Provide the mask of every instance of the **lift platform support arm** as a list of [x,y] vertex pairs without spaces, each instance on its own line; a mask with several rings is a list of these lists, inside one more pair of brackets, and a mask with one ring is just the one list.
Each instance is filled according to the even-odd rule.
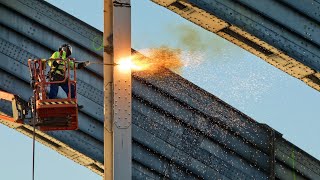
[[19,123],[23,123],[23,122],[25,118],[28,113],[29,109],[28,102],[24,101],[23,99],[16,95],[6,92],[0,90],[0,100],[4,100],[12,103],[12,117],[8,115],[2,114],[0,114],[1,118],[9,121]]

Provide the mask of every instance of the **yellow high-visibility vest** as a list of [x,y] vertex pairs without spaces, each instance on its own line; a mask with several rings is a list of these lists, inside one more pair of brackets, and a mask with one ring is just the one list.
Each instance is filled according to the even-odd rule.
[[[56,60],[58,63],[59,64],[58,67],[54,67],[53,64],[53,62],[56,61],[52,59],[60,59],[67,60],[66,54],[67,53],[63,51],[62,55],[61,56],[59,51],[55,51],[57,52],[54,52],[50,58],[51,60],[48,61],[48,65],[51,67],[51,71],[61,75],[64,75],[64,70],[68,68],[68,65],[66,68],[65,65],[65,61],[62,61]],[[69,61],[69,66],[71,70],[73,70],[74,66],[74,62],[73,61]]]

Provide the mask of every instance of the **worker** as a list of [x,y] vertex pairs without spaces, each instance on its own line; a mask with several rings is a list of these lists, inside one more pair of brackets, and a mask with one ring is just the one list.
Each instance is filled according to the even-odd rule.
[[[69,61],[69,65],[70,66],[66,65],[66,61],[62,61],[67,59],[72,53],[72,47],[68,44],[64,44],[60,46],[58,51],[54,52],[48,61],[48,66],[49,64],[50,70],[48,76],[49,77],[49,81],[63,81],[65,78],[65,72],[69,66],[70,70],[73,70],[73,68],[81,69],[86,66],[85,62],[75,64],[73,61]],[[65,82],[59,83],[50,84],[50,88],[49,95],[48,94],[49,99],[56,99],[57,97],[59,86],[62,88],[67,95],[68,97],[69,90],[68,81],[66,80]],[[74,84],[71,84],[71,98],[75,98],[75,88]]]

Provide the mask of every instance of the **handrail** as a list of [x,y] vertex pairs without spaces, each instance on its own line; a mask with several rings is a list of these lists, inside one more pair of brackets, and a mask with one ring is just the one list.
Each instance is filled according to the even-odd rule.
[[[70,65],[70,61],[74,61],[72,62],[76,63],[74,58],[63,59],[59,58],[50,58],[48,59],[28,59],[28,65],[30,69],[30,72],[32,76],[33,84],[36,89],[37,95],[36,93],[36,97],[37,101],[39,98],[38,96],[40,92],[43,97],[44,95],[44,99],[48,99],[46,97],[46,87],[51,84],[58,84],[63,83],[67,81],[68,85],[69,92],[68,93],[68,99],[71,99],[71,94],[72,88],[71,90],[71,85],[75,85],[73,90],[75,93],[75,98],[76,96],[76,68],[74,64],[73,71],[72,69],[74,76],[72,81],[70,78],[70,71],[71,67]],[[45,73],[45,64],[50,61],[63,61],[64,63],[63,69],[64,73],[64,79],[60,81],[47,81],[46,79],[47,75]],[[51,79],[51,75],[49,78]]]

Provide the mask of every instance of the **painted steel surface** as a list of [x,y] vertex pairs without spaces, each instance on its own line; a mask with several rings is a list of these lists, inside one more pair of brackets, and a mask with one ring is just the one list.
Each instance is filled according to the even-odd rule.
[[[276,179],[320,179],[320,164],[318,160],[309,155],[281,137],[281,134],[264,125],[258,123],[214,96],[175,74],[168,71],[171,75],[163,78],[145,77],[143,73],[134,73],[133,82],[132,161],[133,165],[132,172],[133,179],[140,179],[144,178],[157,179],[169,178],[174,179],[210,179],[214,178],[227,179],[268,179],[273,173],[271,165],[273,154],[275,158],[274,170]],[[26,100],[33,94],[29,84],[29,77],[27,65],[27,58],[47,57],[67,38],[75,51],[80,53],[78,60],[82,56],[98,62],[102,62],[102,49],[96,50],[90,46],[102,37],[102,33],[43,1],[31,0],[0,0],[0,12],[10,14],[10,21],[0,17],[0,57],[1,61],[0,66],[0,89],[19,95]],[[78,74],[78,102],[86,106],[79,112],[79,130],[63,132],[37,132],[39,141],[56,151],[102,175],[103,171],[103,90],[102,67],[86,69]],[[29,136],[33,133],[28,125],[18,126],[1,121],[7,125]],[[66,18],[68,24],[61,25],[60,17]],[[4,104],[0,101],[0,109],[9,109]],[[271,137],[273,131],[275,135],[275,139]]]
[[319,12],[320,2],[313,0],[302,1],[296,0],[271,0],[265,1],[243,0],[180,0],[176,1],[170,0],[150,0],[171,10],[186,19],[222,37],[244,49],[252,53],[274,66],[280,69],[290,75],[303,81],[314,89],[320,91],[320,37]]

